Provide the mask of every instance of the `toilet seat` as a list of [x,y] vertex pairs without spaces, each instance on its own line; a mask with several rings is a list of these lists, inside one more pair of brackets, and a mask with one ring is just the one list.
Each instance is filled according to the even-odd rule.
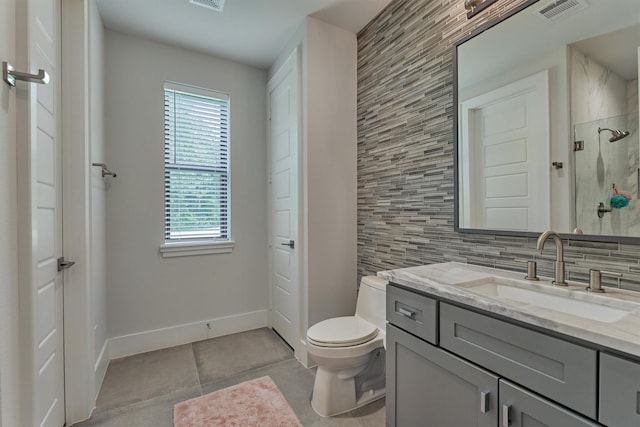
[[347,316],[328,319],[320,322],[312,326],[307,333],[307,339],[309,343],[321,347],[343,347],[359,345],[370,341],[378,335],[378,328],[369,322],[357,316]]

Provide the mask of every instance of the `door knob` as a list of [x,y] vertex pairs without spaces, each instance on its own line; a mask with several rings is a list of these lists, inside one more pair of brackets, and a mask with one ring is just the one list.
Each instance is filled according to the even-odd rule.
[[287,243],[281,243],[282,246],[287,246],[291,248],[292,249],[294,249],[294,240],[289,240],[289,242]]
[[76,263],[73,261],[66,261],[63,256],[57,259],[58,265],[57,269],[59,272],[67,269],[73,266]]

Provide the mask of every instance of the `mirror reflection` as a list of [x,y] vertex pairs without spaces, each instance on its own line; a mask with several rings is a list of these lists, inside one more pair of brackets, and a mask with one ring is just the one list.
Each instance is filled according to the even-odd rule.
[[640,143],[638,135],[638,68],[640,45],[640,10],[636,0],[607,1],[593,0],[545,1],[541,0],[483,32],[458,44],[456,48],[457,78],[457,198],[458,230],[490,230],[497,232],[539,232],[550,228],[562,233],[581,233],[597,236],[640,237],[640,203],[638,196],[640,177]]

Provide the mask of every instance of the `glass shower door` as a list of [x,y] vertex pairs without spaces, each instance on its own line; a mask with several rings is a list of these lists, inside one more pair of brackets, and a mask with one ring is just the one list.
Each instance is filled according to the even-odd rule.
[[[625,236],[640,236],[640,203],[637,199],[640,179],[638,124],[638,113],[633,113],[628,115],[613,117],[574,125],[575,141],[582,141],[574,152],[575,178],[575,225],[586,234]],[[617,194],[630,199],[628,205],[624,206],[624,199],[619,197],[613,200],[613,207],[611,197]]]

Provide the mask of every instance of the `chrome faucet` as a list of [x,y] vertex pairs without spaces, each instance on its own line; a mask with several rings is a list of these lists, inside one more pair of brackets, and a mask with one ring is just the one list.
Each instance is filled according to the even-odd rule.
[[537,249],[542,253],[544,245],[546,241],[549,237],[552,237],[555,243],[556,247],[556,260],[554,265],[555,267],[555,280],[551,283],[562,286],[567,286],[565,279],[565,264],[563,258],[563,245],[562,241],[560,237],[556,232],[551,230],[547,230],[540,235],[537,241]]

